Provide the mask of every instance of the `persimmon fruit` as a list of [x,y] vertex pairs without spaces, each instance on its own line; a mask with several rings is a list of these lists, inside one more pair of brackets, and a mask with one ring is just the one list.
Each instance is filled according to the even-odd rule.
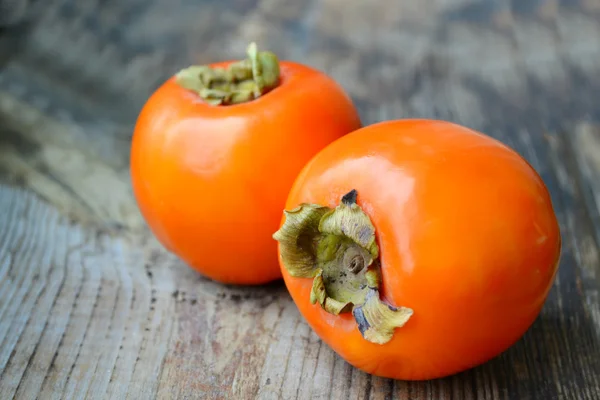
[[281,268],[286,286],[304,318],[325,343],[352,365],[374,375],[405,380],[423,380],[448,376],[481,364],[499,355],[522,337],[540,313],[557,271],[561,245],[560,232],[550,195],[540,176],[528,162],[511,148],[484,134],[450,122],[429,120],[401,120],[382,122],[361,128],[333,142],[313,157],[298,176],[289,194],[281,226],[274,236],[278,243]]
[[279,60],[272,52],[258,52],[255,44],[248,47],[248,58],[241,61],[227,61],[186,68],[170,78],[151,95],[140,112],[135,127],[131,146],[130,169],[134,195],[142,215],[159,242],[193,268],[208,277],[220,282],[234,284],[260,284],[281,278],[277,257],[276,243],[270,237],[279,225],[283,208],[291,185],[304,164],[329,143],[361,126],[360,118],[350,98],[338,84],[324,73],[300,63]]

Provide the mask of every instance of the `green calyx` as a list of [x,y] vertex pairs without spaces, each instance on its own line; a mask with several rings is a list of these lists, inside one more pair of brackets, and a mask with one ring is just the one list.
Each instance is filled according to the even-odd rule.
[[341,202],[335,209],[313,204],[302,204],[293,210],[285,211],[285,223],[273,236],[280,244],[281,257],[285,268],[292,277],[313,278],[310,300],[312,304],[318,303],[326,312],[337,315],[351,311],[362,335],[368,341],[379,344],[387,343],[393,336],[395,328],[403,326],[413,314],[412,310],[404,307],[396,308],[380,300],[379,291],[381,272],[379,260],[379,249],[375,239],[375,228],[367,215],[356,203],[357,191],[353,190],[341,198]]
[[260,97],[277,86],[279,82],[280,72],[278,57],[271,52],[263,51],[259,52],[255,43],[248,45],[247,54],[248,58],[231,64],[226,68],[213,68],[207,65],[191,66],[182,70],[175,75],[175,82],[184,88],[192,91],[199,95],[203,100],[212,105],[228,105],[244,103]]

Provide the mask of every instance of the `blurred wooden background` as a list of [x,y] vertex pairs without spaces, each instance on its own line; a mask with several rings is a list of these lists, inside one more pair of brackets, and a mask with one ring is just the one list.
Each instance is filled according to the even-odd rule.
[[[600,0],[433,0],[407,1],[312,0],[298,1],[270,0],[0,0],[0,319],[0,399],[107,398],[368,399],[599,399],[600,395]],[[483,131],[518,149],[541,174],[552,193],[563,233],[564,247],[560,271],[543,313],[525,337],[505,354],[480,367],[449,378],[428,382],[399,382],[372,377],[355,370],[322,344],[304,323],[281,282],[258,288],[225,287],[200,277],[163,250],[148,233],[132,199],[128,173],[129,141],[137,113],[148,95],[167,77],[190,63],[239,58],[252,39],[286,59],[304,62],[326,71],[347,89],[359,107],[364,124],[404,116],[448,119]]]

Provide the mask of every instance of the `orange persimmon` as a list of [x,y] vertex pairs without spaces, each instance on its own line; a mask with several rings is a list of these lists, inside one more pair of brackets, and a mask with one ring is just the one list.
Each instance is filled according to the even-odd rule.
[[253,43],[248,50],[248,59],[188,67],[169,79],[154,92],[143,107],[137,120],[131,146],[130,170],[134,194],[142,214],[151,230],[161,243],[190,266],[206,276],[220,282],[236,284],[261,284],[281,277],[277,256],[276,244],[270,236],[279,225],[281,212],[291,185],[301,169],[310,158],[332,141],[360,127],[359,116],[349,97],[337,83],[323,73],[308,66],[290,61],[279,61],[273,53],[257,51]]
[[426,120],[402,120],[383,122],[362,128],[339,139],[320,152],[305,166],[291,189],[281,227],[273,236],[278,242],[281,266],[286,286],[304,318],[322,340],[350,364],[374,375],[405,380],[422,380],[447,376],[481,364],[505,351],[524,334],[540,313],[557,271],[561,245],[560,231],[548,190],[538,173],[515,151],[489,136],[449,122]]

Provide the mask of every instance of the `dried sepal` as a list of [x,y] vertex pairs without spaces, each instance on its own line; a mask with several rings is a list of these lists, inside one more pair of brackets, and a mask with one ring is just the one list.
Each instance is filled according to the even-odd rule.
[[375,228],[367,214],[356,204],[356,191],[351,191],[343,197],[341,202],[338,206],[323,217],[320,223],[319,229],[323,234],[342,235],[351,239],[360,246],[368,251],[374,260],[378,257],[379,253],[375,235]]
[[280,242],[280,255],[287,271],[294,277],[310,278],[315,277],[318,272],[317,261],[317,257],[315,253],[315,247],[320,237],[320,233],[318,230],[318,225],[323,215],[329,211],[329,208],[317,205],[303,204],[292,210],[284,212],[285,220],[282,226],[273,236],[274,239]]
[[189,90],[199,93],[208,87],[203,81],[202,76],[207,67],[205,66],[191,66],[186,68],[179,71],[175,76],[175,80],[177,84]]
[[196,93],[207,103],[213,105],[226,105],[244,103],[260,97],[278,85],[280,73],[279,61],[275,54],[267,51],[258,51],[255,43],[251,43],[247,50],[247,59],[229,64],[226,68],[212,67],[207,65],[193,66],[183,69],[175,75],[175,82],[182,87]]
[[380,301],[378,289],[370,289],[368,293],[364,304],[357,306],[353,309],[353,314],[362,335],[368,341],[379,344],[384,344],[391,340],[394,334],[395,329],[403,326],[409,320],[413,313],[412,309],[404,307],[397,308]]
[[323,271],[319,269],[317,274],[314,278],[310,296],[310,300],[312,304],[319,303],[325,311],[334,315],[338,315],[342,313],[351,311],[353,306],[352,302],[342,302],[328,296],[326,286],[322,274]]
[[310,303],[319,305],[326,312],[335,315],[352,311],[360,332],[367,341],[380,344],[386,343],[393,337],[395,328],[403,326],[414,312],[406,307],[395,308],[379,299],[379,289],[381,276],[378,247],[375,236],[375,229],[368,216],[357,204],[357,192],[354,190],[342,197],[341,203],[334,209],[314,204],[303,204],[293,210],[285,211],[285,220],[280,230],[273,235],[279,242],[280,253],[284,268],[294,277],[313,278],[313,283],[310,294]]
[[321,305],[325,304],[325,299],[327,296],[324,282],[322,276],[322,270],[318,269],[316,274],[314,278],[312,288],[311,287],[310,300],[311,304],[319,303]]

